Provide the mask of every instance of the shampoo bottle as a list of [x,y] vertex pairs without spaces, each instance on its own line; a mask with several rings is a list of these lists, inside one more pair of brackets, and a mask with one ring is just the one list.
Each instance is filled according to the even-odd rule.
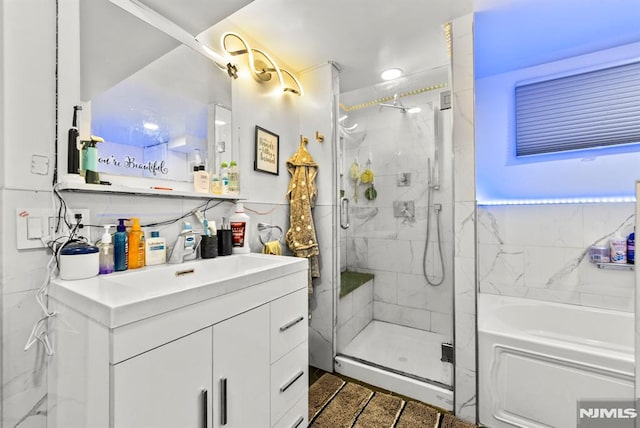
[[631,264],[635,264],[635,231],[633,232],[630,233],[627,239],[627,263]]
[[115,271],[123,271],[127,270],[128,266],[128,237],[126,231],[126,227],[124,223],[125,219],[118,219],[119,223],[117,227],[117,231],[114,235],[114,265]]
[[611,238],[610,243],[610,259],[612,263],[627,263],[627,240],[621,236],[619,232],[618,232],[615,237]]
[[114,270],[114,247],[112,243],[112,237],[109,230],[112,225],[108,224],[103,226],[104,228],[104,233],[102,236],[100,244],[98,245],[99,251],[99,274],[111,274]]
[[145,265],[153,265],[162,264],[166,263],[166,240],[160,237],[158,231],[152,231],[150,238],[145,240],[146,247],[145,260]]
[[228,170],[228,190],[229,194],[234,195],[238,195],[240,192],[240,171],[238,166],[235,161],[231,161],[230,166]]
[[132,218],[133,225],[128,237],[129,246],[128,257],[128,269],[137,269],[145,266],[145,240],[144,233],[141,229],[138,218]]
[[244,211],[243,203],[236,203],[235,213],[230,218],[230,222],[232,233],[232,253],[237,254],[250,253],[249,238],[249,232],[250,218]]

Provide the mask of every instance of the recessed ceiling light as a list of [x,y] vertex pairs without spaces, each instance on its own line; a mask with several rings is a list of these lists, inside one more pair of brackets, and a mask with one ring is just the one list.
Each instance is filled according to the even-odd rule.
[[226,125],[226,122],[222,120],[215,120],[214,123],[219,126]]
[[159,129],[159,128],[158,124],[149,122],[145,122],[144,121],[143,126],[145,129],[154,131]]
[[383,71],[380,76],[384,80],[392,80],[402,76],[403,72],[401,69],[397,68],[393,68]]

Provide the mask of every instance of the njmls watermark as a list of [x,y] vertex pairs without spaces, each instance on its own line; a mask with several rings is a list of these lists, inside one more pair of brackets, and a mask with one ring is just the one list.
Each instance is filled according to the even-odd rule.
[[577,428],[634,428],[640,412],[640,401],[624,400],[580,400],[577,404]]

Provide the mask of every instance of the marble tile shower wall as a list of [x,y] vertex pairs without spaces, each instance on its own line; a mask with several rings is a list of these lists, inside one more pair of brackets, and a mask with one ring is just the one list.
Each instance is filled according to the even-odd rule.
[[[427,157],[433,158],[435,140],[434,133],[433,112],[428,102],[438,105],[437,94],[428,94],[420,99],[412,97],[402,101],[409,105],[420,105],[424,109],[418,115],[404,114],[398,110],[371,108],[361,110],[352,115],[362,131],[347,135],[344,140],[345,174],[345,192],[350,201],[350,228],[342,233],[342,269],[374,273],[373,318],[380,320],[445,334],[451,334],[452,290],[452,221],[450,143],[441,148],[440,190],[433,193],[433,202],[442,204],[440,236],[445,265],[446,278],[441,287],[431,287],[425,281],[422,268],[427,228]],[[357,157],[362,170],[371,154],[377,199],[371,201],[363,197],[367,184],[359,184],[357,202],[355,195],[355,182],[349,176],[349,166]],[[435,214],[431,211],[430,243],[426,261],[428,270],[437,280],[442,275],[437,254],[437,233],[435,227]],[[394,218],[393,201],[413,201],[415,205],[415,218]],[[398,186],[398,180],[402,173],[410,173],[411,180],[410,186]]]
[[624,237],[633,230],[635,204],[629,203],[614,204],[580,204],[545,206],[484,206],[478,208],[478,222],[479,282],[480,292],[521,297],[632,312],[634,308],[634,275],[630,271],[600,270],[588,260],[588,248],[592,245],[607,245],[609,240],[618,230]]

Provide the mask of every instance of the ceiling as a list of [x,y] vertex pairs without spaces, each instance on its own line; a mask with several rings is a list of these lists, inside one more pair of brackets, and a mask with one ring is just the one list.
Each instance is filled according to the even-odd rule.
[[226,19],[243,34],[257,41],[293,70],[299,72],[332,61],[337,62],[342,70],[340,74],[340,92],[347,92],[381,82],[380,72],[391,67],[401,68],[407,75],[441,66],[449,63],[443,27],[446,22],[473,11],[473,0],[255,0]]

